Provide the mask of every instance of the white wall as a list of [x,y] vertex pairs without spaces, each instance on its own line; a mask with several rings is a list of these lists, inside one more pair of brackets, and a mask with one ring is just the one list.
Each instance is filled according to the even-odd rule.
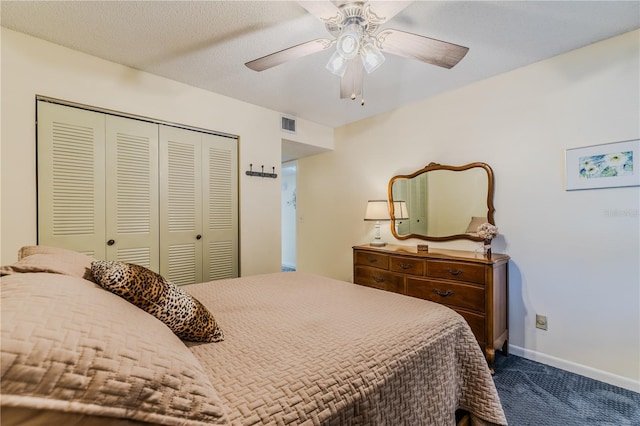
[[[345,280],[352,280],[352,246],[370,241],[374,227],[363,221],[366,199],[386,198],[388,181],[393,175],[410,173],[431,162],[458,165],[482,160],[492,166],[496,181],[496,222],[502,235],[494,241],[494,251],[510,254],[510,344],[513,352],[640,391],[640,214],[640,187],[565,192],[564,187],[564,149],[640,138],[640,31],[635,31],[387,113],[337,129],[335,151],[298,160],[298,214],[305,219],[299,225],[298,270],[315,272]],[[428,243],[434,246],[475,250],[479,243],[462,241],[453,243]],[[549,331],[535,329],[535,313],[548,315]],[[394,243],[387,226],[382,238]],[[412,245],[418,241],[395,242]]]
[[[1,186],[1,264],[13,263],[20,246],[36,243],[36,233],[35,96],[42,95],[79,103],[232,134],[239,136],[241,263],[241,275],[280,271],[280,179],[268,179],[245,176],[250,163],[264,165],[267,171],[274,165],[279,175],[282,137],[288,135],[280,131],[280,113],[135,70],[2,28],[1,37],[2,64],[1,73]],[[297,137],[306,143],[331,148],[333,144],[333,130],[298,118]]]

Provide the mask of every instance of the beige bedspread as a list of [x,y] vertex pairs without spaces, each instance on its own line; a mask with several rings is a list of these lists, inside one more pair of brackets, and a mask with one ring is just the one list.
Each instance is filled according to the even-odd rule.
[[226,405],[231,423],[246,425],[262,424],[385,425],[455,425],[454,413],[457,408],[467,409],[477,423],[506,424],[499,398],[482,353],[470,329],[462,317],[446,307],[426,301],[298,272],[288,272],[203,283],[185,287],[214,313],[226,335],[226,341],[213,344],[188,344]]

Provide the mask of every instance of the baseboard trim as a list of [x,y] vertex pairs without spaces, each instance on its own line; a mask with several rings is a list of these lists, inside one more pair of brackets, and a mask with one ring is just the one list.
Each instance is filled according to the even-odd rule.
[[587,377],[629,390],[640,393],[640,382],[632,379],[569,361],[539,352],[513,345],[509,345],[509,351],[513,354],[531,360]]

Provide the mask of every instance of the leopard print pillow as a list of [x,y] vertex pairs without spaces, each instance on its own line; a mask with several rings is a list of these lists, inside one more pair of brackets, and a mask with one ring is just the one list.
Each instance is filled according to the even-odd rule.
[[91,272],[97,283],[104,288],[121,297],[161,320],[179,337],[183,340],[199,342],[216,342],[224,340],[224,333],[218,326],[214,317],[203,304],[185,291],[155,272],[138,265],[114,261],[104,261],[99,260],[91,262]]

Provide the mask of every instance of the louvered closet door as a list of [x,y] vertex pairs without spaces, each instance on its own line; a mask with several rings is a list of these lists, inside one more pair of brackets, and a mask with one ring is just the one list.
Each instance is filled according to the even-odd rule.
[[160,125],[159,133],[160,137],[160,253],[161,274],[174,283],[180,285],[202,282],[202,244],[202,198],[201,133]]
[[108,165],[106,172],[106,234],[105,241],[108,259],[137,264],[159,272],[159,210],[158,129],[157,124],[107,115],[106,120],[106,161]]
[[203,188],[203,223],[205,230],[203,237],[203,249],[204,261],[203,280],[208,281],[225,278],[237,277],[239,272],[238,257],[238,186],[237,153],[237,140],[225,137],[206,134],[202,134]]
[[38,124],[37,128],[38,188],[38,244],[68,248],[100,258],[105,258],[105,118],[103,114],[83,110],[39,101],[37,105]]

